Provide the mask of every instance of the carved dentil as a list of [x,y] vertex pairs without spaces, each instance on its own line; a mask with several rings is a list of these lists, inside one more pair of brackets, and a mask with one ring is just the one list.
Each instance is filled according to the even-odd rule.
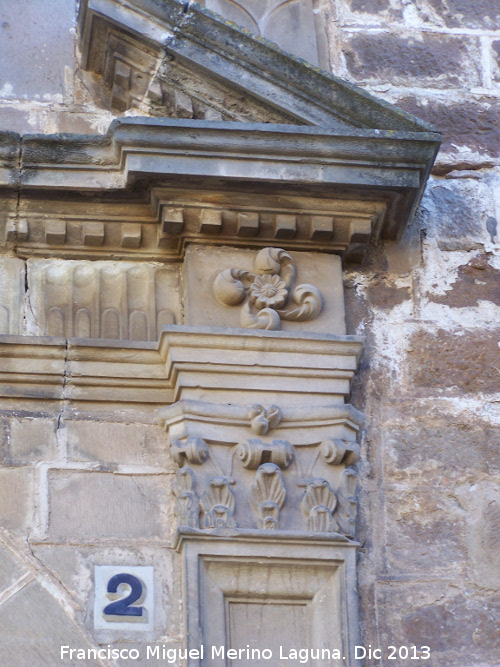
[[259,518],[259,527],[266,529],[278,529],[280,511],[285,501],[286,493],[280,468],[276,465],[272,463],[265,463],[259,467],[256,473],[254,482],[250,490],[251,503]]
[[302,284],[294,287],[296,275],[296,265],[290,254],[279,248],[264,248],[257,255],[254,263],[255,273],[235,268],[228,268],[219,273],[215,279],[213,289],[216,298],[222,305],[235,306],[243,303],[241,314],[241,325],[246,328],[257,329],[280,330],[281,320],[300,321],[312,320],[318,316],[324,306],[321,292],[314,285]]

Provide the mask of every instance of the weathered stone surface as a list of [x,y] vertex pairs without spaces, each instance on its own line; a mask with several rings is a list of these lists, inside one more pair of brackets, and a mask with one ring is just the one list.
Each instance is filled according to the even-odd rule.
[[[462,102],[450,101],[436,101],[430,100],[423,105],[414,96],[400,98],[397,103],[403,109],[420,117],[439,129],[443,135],[442,151],[448,151],[454,154],[454,162],[455,168],[467,168],[469,163],[455,147],[465,146],[479,153],[498,158],[500,154],[500,138],[497,129],[500,122],[500,103],[495,98],[473,101],[466,99]],[[445,170],[450,170],[449,164]],[[437,165],[436,170],[442,169]]]
[[493,68],[492,75],[495,82],[500,82],[500,39],[492,41],[492,50]]
[[33,520],[33,504],[34,500],[33,473],[30,468],[22,467],[18,468],[0,468],[0,526],[17,533],[23,533],[31,527]]
[[[425,196],[421,204],[419,215],[427,237],[435,239],[440,250],[471,250],[492,244],[492,234],[494,230],[497,213],[495,200],[496,178],[478,180],[470,178],[463,179],[433,180],[430,184]],[[495,232],[493,239],[497,236]]]
[[[0,12],[0,97],[8,99],[39,99],[62,102],[66,87],[66,67],[73,74],[74,62],[74,40],[75,10],[74,0],[50,0],[39,5],[31,0],[23,0],[15,5],[3,5]],[[33,20],[25,24],[19,22],[19,15],[33,16]]]
[[432,295],[432,301],[456,308],[464,308],[475,307],[479,301],[487,301],[500,306],[500,271],[489,263],[491,256],[487,254],[474,256],[468,263],[459,267],[457,273],[457,278],[450,290],[443,295]]
[[97,538],[148,539],[161,539],[173,532],[173,521],[169,489],[170,476],[166,475],[123,475],[107,473],[74,471],[52,471],[49,476],[49,489],[51,510],[49,530],[51,537],[65,539],[69,536],[85,541]]
[[497,364],[499,352],[499,331],[481,330],[470,332],[451,332],[439,329],[435,333],[423,330],[417,332],[412,336],[408,353],[408,359],[414,384],[420,388],[445,390],[449,393],[480,393],[498,392],[500,380],[500,371]]
[[19,560],[10,549],[3,544],[0,544],[0,595],[22,577],[27,572]]
[[68,420],[62,424],[67,433],[69,458],[75,461],[98,461],[105,464],[115,465],[134,464],[142,464],[164,466],[172,466],[167,453],[168,445],[165,435],[157,425],[117,423],[98,421]]
[[[2,642],[0,642],[0,660],[3,665],[17,665],[21,667],[28,667],[32,665],[53,665],[61,663],[61,646],[80,647],[86,650],[92,646],[85,635],[69,617],[57,600],[36,582],[31,582],[0,606],[0,625],[2,629]],[[101,662],[91,658],[79,663],[91,667],[100,667]],[[79,664],[75,661],[66,664]]]
[[[471,574],[476,584],[482,588],[500,591],[500,487],[497,476],[487,479],[481,479],[473,483],[464,483],[456,492],[459,503],[466,510],[467,528],[467,544],[471,567]],[[496,445],[491,442],[492,448]]]
[[476,0],[472,3],[467,0],[426,0],[429,4],[444,21],[446,25],[452,28],[456,28],[460,27],[491,30],[500,28],[500,10],[496,0]]
[[4,465],[23,465],[33,462],[56,459],[56,420],[42,417],[34,417],[32,418],[6,418],[6,424],[7,432],[5,445],[0,450]]
[[461,87],[465,85],[478,85],[480,81],[479,68],[476,62],[478,46],[474,38],[427,34],[423,34],[421,38],[402,37],[385,33],[381,34],[355,34],[343,37],[343,51],[349,72],[357,81],[374,82],[385,82],[389,79],[392,84],[405,84],[409,79],[419,86],[429,86],[438,83],[453,88]]
[[401,481],[397,485],[387,484],[385,494],[386,531],[385,536],[387,569],[391,576],[417,575],[426,577],[431,562],[433,576],[441,575],[451,579],[467,577],[467,556],[464,513],[457,505],[451,481],[444,476],[441,480],[434,478],[431,486],[421,477],[420,487],[416,480],[420,477],[417,471],[411,483]]
[[370,284],[367,291],[367,297],[369,302],[372,307],[384,310],[388,310],[410,298],[411,298],[411,292],[409,287],[399,287],[379,278],[375,278]]
[[388,610],[379,626],[381,645],[429,646],[431,655],[426,664],[435,667],[444,664],[454,667],[463,667],[465,655],[468,664],[494,664],[497,659],[500,642],[498,634],[498,625],[500,621],[500,601],[497,596],[486,598],[462,593],[455,588],[451,581],[441,580],[417,584],[385,583],[378,586],[378,606]]
[[487,474],[498,474],[500,470],[500,435],[495,425],[472,417],[466,413],[456,414],[452,410],[446,411],[445,406],[435,405],[430,398],[428,402],[412,409],[411,403],[402,403],[392,407],[392,418],[384,420],[381,430],[383,437],[384,448],[387,454],[385,468],[386,476],[395,481],[405,481],[410,474],[417,480],[441,480],[453,476],[466,474],[471,471]]

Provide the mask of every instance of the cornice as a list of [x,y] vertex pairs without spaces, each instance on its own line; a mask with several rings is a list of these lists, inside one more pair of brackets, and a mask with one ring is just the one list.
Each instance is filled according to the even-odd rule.
[[[345,388],[354,374],[363,346],[361,340],[352,336],[340,337],[310,334],[295,335],[284,332],[250,331],[243,329],[217,329],[171,325],[163,328],[159,343],[28,336],[0,336],[0,396],[7,398],[25,398],[45,400],[64,400],[91,402],[169,405],[178,399],[184,387],[188,389],[207,372],[210,386],[232,376],[231,385],[257,389],[261,384],[265,394],[273,377],[282,365],[282,375],[278,382],[290,382],[292,391],[298,392],[307,385],[308,377],[319,386],[315,390],[320,396],[335,383]],[[261,359],[260,368],[248,366],[249,355]],[[239,359],[232,362],[229,352],[240,350]],[[356,416],[353,412],[352,420],[356,423]]]

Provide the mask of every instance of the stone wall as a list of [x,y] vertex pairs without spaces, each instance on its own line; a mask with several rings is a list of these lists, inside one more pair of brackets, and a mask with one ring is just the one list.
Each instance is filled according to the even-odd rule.
[[[500,397],[499,358],[500,318],[499,240],[500,196],[500,11],[497,0],[339,0],[327,9],[332,71],[433,124],[444,133],[443,146],[418,213],[401,244],[387,242],[372,249],[364,266],[345,271],[347,332],[366,336],[366,352],[353,389],[353,404],[367,414],[360,461],[359,586],[363,645],[431,646],[430,667],[495,666],[500,660]],[[36,648],[46,664],[55,663],[59,644],[90,647],[93,567],[97,563],[153,564],[161,582],[156,598],[157,632],[146,639],[177,646],[180,629],[178,558],[173,551],[173,500],[168,492],[175,467],[165,451],[165,435],[156,424],[155,403],[149,408],[74,405],[65,394],[51,401],[4,399],[0,435],[0,571],[0,624],[12,638],[2,664],[18,664],[19,649],[27,636],[51,638]],[[103,133],[115,115],[94,101],[76,64],[75,0],[22,1],[0,8],[0,55],[0,129],[26,133]],[[4,329],[13,333],[45,333],[31,326],[21,261],[3,247],[2,269],[7,276],[17,266],[6,304],[24,297],[26,314]],[[34,19],[29,25],[19,20],[21,8]],[[33,608],[47,610],[43,617],[32,615]],[[23,628],[11,621],[23,617]]]
[[496,227],[500,214],[500,94],[497,45],[500,34],[500,7],[496,1],[463,2],[459,0],[395,1],[346,0],[337,3],[337,14],[332,26],[331,55],[337,73],[428,121],[443,132],[443,144],[417,216],[402,244],[379,246],[363,269],[346,273],[348,331],[366,336],[368,346],[354,392],[354,404],[365,411],[367,426],[363,443],[360,540],[359,580],[364,641],[376,645],[429,644],[435,665],[494,665],[500,659],[500,555],[497,535],[500,530],[500,351],[500,238]]

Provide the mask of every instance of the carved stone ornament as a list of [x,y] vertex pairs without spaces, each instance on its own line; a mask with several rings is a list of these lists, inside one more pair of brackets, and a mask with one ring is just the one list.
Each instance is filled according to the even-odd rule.
[[284,469],[289,466],[293,458],[294,453],[292,445],[288,441],[280,440],[274,440],[270,443],[265,443],[258,439],[248,439],[239,444],[237,451],[238,457],[244,467],[248,469],[257,470],[259,466],[267,461],[278,466],[279,468]]
[[201,504],[203,511],[203,528],[233,528],[237,526],[233,516],[235,507],[235,498],[227,479],[223,477],[215,477],[210,481],[206,490],[201,498]]
[[352,441],[340,439],[329,439],[322,442],[320,446],[320,450],[325,462],[331,465],[339,465],[342,463],[347,466],[353,465],[358,461],[360,454],[360,449],[358,444]]
[[199,517],[200,511],[199,504],[199,500],[195,490],[195,477],[192,470],[188,467],[181,467],[176,474],[176,481],[173,487],[173,491],[176,498],[174,512],[179,521],[179,525],[195,528],[199,528]]
[[328,482],[323,479],[316,478],[309,483],[301,503],[301,510],[307,521],[307,528],[312,531],[319,532],[327,532],[336,531],[338,527],[333,515],[337,505],[337,499],[333,490]]
[[278,406],[272,405],[267,409],[260,405],[257,404],[252,406],[249,412],[249,418],[251,422],[251,428],[254,433],[258,435],[264,435],[270,430],[276,428],[279,424],[281,420],[281,412]]
[[281,320],[298,321],[312,320],[318,316],[323,306],[323,300],[320,291],[311,284],[302,284],[295,287],[296,269],[294,260],[285,250],[277,248],[264,248],[257,255],[254,263],[255,273],[240,269],[227,268],[216,276],[213,287],[215,297],[222,305],[233,306],[244,303],[241,313],[241,324],[244,328],[255,329],[280,330]]
[[207,446],[202,438],[194,436],[186,438],[188,439],[184,442],[175,439],[171,445],[171,452],[176,463],[181,467],[186,459],[190,463],[202,464],[208,458],[208,450]]
[[339,531],[348,537],[354,539],[357,508],[356,501],[356,474],[351,470],[347,469],[343,471],[341,483],[338,490],[338,507],[336,515]]
[[286,496],[286,492],[281,471],[279,467],[272,463],[265,463],[259,467],[256,473],[255,480],[251,488],[251,503],[258,515],[260,527],[264,529],[278,529],[280,511],[284,503]]

